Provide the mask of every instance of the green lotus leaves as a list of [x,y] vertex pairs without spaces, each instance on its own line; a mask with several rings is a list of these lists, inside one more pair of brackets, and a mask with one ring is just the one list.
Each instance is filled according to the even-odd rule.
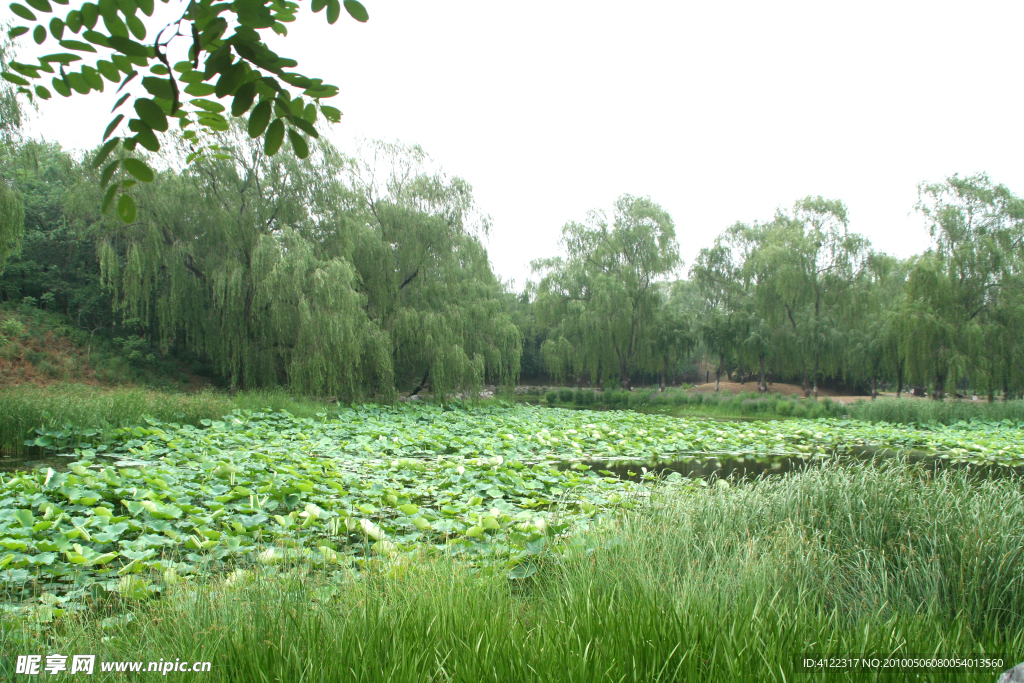
[[712,457],[768,460],[800,454],[807,458],[865,445],[930,452],[970,462],[1024,465],[1024,445],[1018,425],[1007,423],[912,427],[837,420],[731,423],[624,412],[587,412],[517,406],[479,408],[403,405],[349,408],[315,419],[300,419],[285,413],[239,413],[196,427],[156,423],[113,430],[59,430],[31,435],[30,443],[70,456],[67,471],[46,468],[5,477],[0,483],[6,514],[0,514],[0,578],[15,592],[47,591],[62,596],[131,578],[143,581],[132,589],[149,598],[164,576],[184,577],[200,568],[229,571],[253,562],[271,564],[299,557],[332,566],[418,553],[426,546],[477,563],[521,568],[530,556],[549,551],[572,534],[607,523],[617,509],[636,503],[638,489],[650,483],[621,480],[588,461],[623,461],[639,475],[653,462]]

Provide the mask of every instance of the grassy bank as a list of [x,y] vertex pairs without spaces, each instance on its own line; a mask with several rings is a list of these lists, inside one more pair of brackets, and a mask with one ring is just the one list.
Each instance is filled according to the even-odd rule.
[[[482,572],[433,554],[408,555],[387,564],[331,573],[277,565],[170,585],[160,601],[103,600],[79,618],[66,620],[48,631],[5,628],[2,633],[5,667],[21,652],[97,653],[100,660],[210,660],[213,672],[198,675],[175,673],[176,680],[231,681],[678,681],[795,680],[795,657],[802,654],[993,654],[1008,657],[1005,668],[1024,658],[1024,486],[1018,479],[978,482],[949,471],[933,479],[900,463],[884,466],[828,466],[783,478],[695,493],[662,492],[607,533],[579,536],[563,554],[537,558],[532,576],[512,580],[504,571]],[[872,675],[870,681],[949,681],[951,672],[901,670]],[[802,675],[798,680],[866,680],[863,672]],[[997,671],[958,673],[955,680],[995,681]],[[106,680],[129,680],[112,673]]]
[[58,384],[45,387],[26,385],[0,388],[0,454],[19,454],[26,451],[25,441],[49,434],[55,439],[72,438],[75,432],[101,431],[111,427],[124,427],[142,424],[146,415],[164,422],[197,425],[204,419],[216,419],[236,409],[263,410],[286,410],[297,416],[311,417],[330,408],[327,404],[309,399],[296,399],[284,392],[249,391],[230,395],[226,392],[208,391],[186,393],[137,388],[102,388],[79,384]]
[[941,401],[898,399],[879,399],[875,401],[857,402],[846,409],[852,418],[873,422],[905,423],[930,423],[953,424],[960,421],[996,421],[1009,420],[1013,422],[1024,422],[1024,401],[1014,400],[1005,402],[997,401],[990,404],[986,401],[950,400]]
[[545,405],[581,409],[626,409],[660,412],[666,414],[693,417],[750,418],[769,419],[837,417],[846,414],[843,406],[826,398],[819,401],[815,401],[775,394],[762,395],[753,390],[734,395],[728,392],[716,393],[692,393],[682,387],[669,389],[663,392],[651,389],[633,391],[611,390],[600,392],[587,389],[566,388],[533,394],[520,395],[520,399]]

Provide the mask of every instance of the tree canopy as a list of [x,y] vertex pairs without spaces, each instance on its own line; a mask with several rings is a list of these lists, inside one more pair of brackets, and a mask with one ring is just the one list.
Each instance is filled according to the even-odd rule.
[[[114,116],[103,133],[103,143],[92,162],[101,171],[99,178],[106,190],[101,201],[104,212],[113,205],[125,224],[136,220],[137,204],[128,190],[138,182],[152,182],[156,174],[144,157],[134,153],[138,147],[155,153],[161,146],[159,137],[175,120],[181,132],[177,139],[189,147],[188,163],[205,156],[227,157],[214,133],[227,132],[231,118],[248,115],[247,132],[252,139],[262,137],[264,153],[273,157],[287,139],[297,157],[304,158],[310,153],[309,139],[320,136],[315,126],[320,117],[337,123],[342,112],[321,102],[337,94],[338,87],[294,71],[297,61],[271,51],[260,32],[268,30],[287,36],[287,24],[295,21],[299,5],[288,0],[237,0],[229,4],[208,0],[189,0],[183,12],[162,26],[153,0],[101,0],[97,3],[41,0],[27,0],[9,6],[22,23],[9,29],[9,38],[30,34],[37,45],[55,44],[56,51],[40,56],[35,63],[7,60],[0,75],[29,98],[49,99],[53,94],[43,82],[48,78],[51,89],[63,97],[105,90],[106,82],[124,93],[114,107]],[[358,0],[312,0],[313,13],[325,12],[328,23],[335,24],[343,7],[356,21],[367,22],[368,12]]]

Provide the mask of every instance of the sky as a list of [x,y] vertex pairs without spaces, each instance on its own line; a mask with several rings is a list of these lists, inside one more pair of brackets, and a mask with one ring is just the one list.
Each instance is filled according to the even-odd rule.
[[[840,199],[849,207],[850,229],[868,237],[877,249],[905,257],[928,248],[926,225],[914,210],[918,183],[981,172],[1024,194],[1024,144],[1019,27],[1024,25],[1024,2],[969,2],[702,2],[554,0],[544,3],[502,3],[473,0],[363,0],[371,19],[362,25],[344,15],[333,27],[304,9],[285,38],[271,41],[277,52],[299,60],[298,71],[341,87],[331,103],[345,114],[328,135],[343,150],[362,137],[420,144],[447,172],[470,181],[477,203],[494,221],[486,244],[496,273],[519,288],[530,276],[529,261],[557,254],[561,226],[595,208],[608,208],[621,193],[649,196],[672,214],[685,267],[731,223],[770,219],[776,210],[810,194]],[[107,93],[42,102],[32,129],[72,149],[98,145],[113,99]]]

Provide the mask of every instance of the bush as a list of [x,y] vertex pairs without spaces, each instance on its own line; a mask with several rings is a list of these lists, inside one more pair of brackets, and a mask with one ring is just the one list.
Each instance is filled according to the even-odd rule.
[[574,393],[573,389],[569,388],[562,388],[557,391],[559,400],[564,403],[569,403],[573,401],[573,397]]
[[0,334],[13,339],[23,336],[25,332],[25,326],[19,319],[11,317],[0,322]]
[[595,400],[595,393],[591,390],[585,390],[579,389],[574,392],[574,401],[577,405],[584,406],[590,406],[594,404]]
[[549,390],[544,394],[544,398],[548,405],[556,405],[558,398],[558,392],[554,390]]

